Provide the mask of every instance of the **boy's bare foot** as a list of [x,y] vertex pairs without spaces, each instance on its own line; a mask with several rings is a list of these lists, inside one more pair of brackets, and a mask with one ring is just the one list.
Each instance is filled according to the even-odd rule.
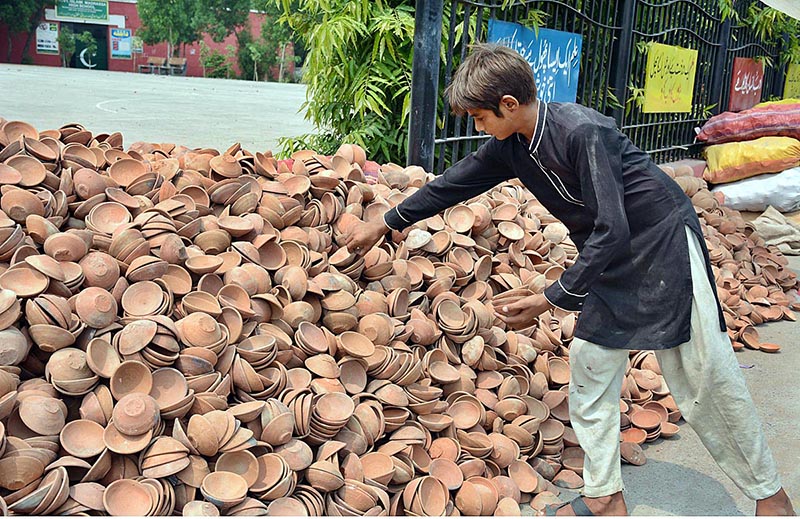
[[[625,516],[629,514],[621,491],[611,495],[596,498],[582,497],[581,499],[593,514],[599,516]],[[573,516],[577,515],[571,504],[567,503],[556,510],[555,516]]]
[[756,516],[794,516],[796,515],[791,502],[783,487],[775,494],[768,498],[756,501]]

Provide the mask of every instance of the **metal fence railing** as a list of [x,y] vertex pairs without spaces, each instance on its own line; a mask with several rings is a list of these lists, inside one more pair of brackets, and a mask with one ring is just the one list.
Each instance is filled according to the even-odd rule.
[[[733,58],[738,57],[767,57],[775,66],[766,68],[763,98],[781,94],[785,71],[779,65],[777,45],[763,45],[749,27],[731,24],[730,19],[723,21],[716,0],[518,0],[450,0],[443,3],[433,0],[417,0],[417,9],[441,10],[437,19],[441,26],[444,60],[440,69],[424,71],[434,82],[438,76],[437,92],[450,81],[454,70],[474,43],[487,41],[489,19],[511,21],[530,27],[545,28],[580,34],[583,38],[577,101],[615,118],[620,128],[642,149],[650,153],[656,161],[663,162],[695,155],[697,151],[694,141],[695,131],[709,116],[727,109]],[[424,99],[412,89],[412,112],[409,160],[437,173],[477,148],[487,137],[476,133],[470,117],[453,116],[443,100],[437,106],[428,99],[422,115],[419,108]],[[698,57],[692,112],[643,114],[634,99],[644,86],[646,59],[645,46],[652,42],[697,49]],[[753,0],[739,0],[737,7],[743,16]],[[440,46],[428,45],[428,52],[440,54]],[[417,27],[417,31],[432,32],[424,27]],[[415,120],[428,122],[424,125],[415,124]]]

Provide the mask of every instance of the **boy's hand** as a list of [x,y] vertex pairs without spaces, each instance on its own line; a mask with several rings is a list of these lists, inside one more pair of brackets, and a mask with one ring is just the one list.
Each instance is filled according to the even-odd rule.
[[503,321],[509,328],[516,329],[524,329],[534,324],[534,320],[544,312],[553,308],[553,307],[541,293],[523,298],[516,302],[504,305],[496,309],[495,315]]
[[345,237],[345,243],[348,250],[363,256],[368,251],[390,230],[386,225],[383,219],[380,218],[370,222],[366,222],[362,225],[355,226]]

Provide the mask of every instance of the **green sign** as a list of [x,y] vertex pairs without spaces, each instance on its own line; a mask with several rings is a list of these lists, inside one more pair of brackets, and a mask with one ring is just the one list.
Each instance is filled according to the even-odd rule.
[[108,21],[108,0],[57,0],[56,5],[56,16],[59,17],[89,20]]

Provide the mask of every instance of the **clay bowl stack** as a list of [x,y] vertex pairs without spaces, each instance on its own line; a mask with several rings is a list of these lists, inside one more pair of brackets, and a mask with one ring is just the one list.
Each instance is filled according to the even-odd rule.
[[781,346],[768,343],[762,346],[751,326],[771,321],[796,319],[794,312],[799,306],[786,295],[788,288],[796,285],[796,275],[786,267],[787,261],[775,247],[768,246],[755,230],[753,224],[744,220],[739,212],[721,205],[708,189],[703,180],[689,176],[678,176],[674,179],[692,199],[701,221],[712,264],[717,270],[716,280],[718,293],[731,339],[735,350],[739,350],[745,347],[771,353],[779,351]]
[[[577,316],[560,310],[544,313],[524,330],[511,331],[493,315],[497,308],[542,291],[576,261],[577,251],[566,230],[515,181],[392,235],[361,256],[343,246],[346,232],[378,217],[433,178],[420,168],[369,162],[362,148],[345,143],[330,157],[306,149],[285,160],[232,145],[228,150],[194,149],[171,143],[136,143],[124,150],[121,134],[94,134],[77,123],[42,132],[24,122],[0,120],[0,501],[15,515],[106,514],[117,515],[518,515],[520,503],[538,509],[558,499],[559,490],[582,487],[583,455],[569,421],[569,351]],[[755,326],[763,322],[795,318],[789,293],[797,284],[783,257],[735,213],[717,204],[699,180],[678,179],[699,209],[733,346],[775,351],[778,347],[760,342]],[[620,397],[622,457],[628,463],[644,463],[643,443],[676,435],[680,416],[652,352],[632,352]]]

